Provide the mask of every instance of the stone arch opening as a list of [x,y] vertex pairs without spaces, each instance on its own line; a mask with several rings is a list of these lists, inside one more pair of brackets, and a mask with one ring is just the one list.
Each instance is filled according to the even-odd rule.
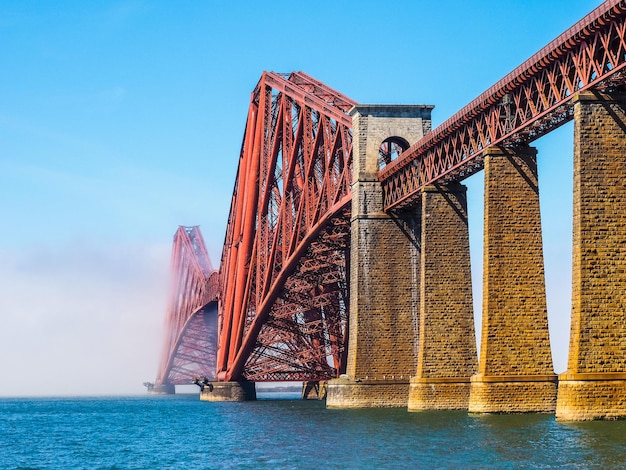
[[378,169],[381,170],[387,165],[399,157],[402,152],[409,148],[409,143],[404,138],[397,136],[393,136],[384,140],[380,146],[378,157]]

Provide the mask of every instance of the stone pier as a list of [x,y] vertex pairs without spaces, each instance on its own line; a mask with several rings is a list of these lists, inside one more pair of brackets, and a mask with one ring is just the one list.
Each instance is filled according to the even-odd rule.
[[414,338],[416,333],[419,302],[419,251],[416,240],[416,213],[390,215],[383,212],[382,189],[376,177],[381,156],[386,157],[381,151],[393,144],[405,149],[429,131],[432,106],[411,105],[358,105],[351,110],[353,125],[353,169],[350,272],[350,308],[348,353],[346,373],[342,378],[329,381],[327,392],[327,407],[333,408],[380,407],[406,407],[408,402],[409,379],[416,371],[416,352]]
[[202,386],[200,394],[200,400],[204,401],[219,402],[232,402],[256,400],[256,391],[254,382],[244,381],[235,382],[234,380],[230,382],[211,382]]
[[568,363],[568,370],[559,376],[558,398],[556,412],[557,420],[570,421],[625,418],[626,412],[626,95],[585,92],[574,97],[574,180],[572,317]]
[[482,332],[478,374],[471,378],[469,412],[486,413],[555,412],[557,377],[554,373],[550,347],[547,313],[536,157],[536,150],[532,148],[519,149],[515,152],[492,147],[485,152],[485,198]]
[[421,252],[420,309],[417,374],[411,379],[408,406],[409,411],[444,409],[468,409],[470,378],[477,370],[477,362],[473,312],[466,187],[456,183],[449,184],[428,186],[423,190],[421,202],[421,234],[420,238]]

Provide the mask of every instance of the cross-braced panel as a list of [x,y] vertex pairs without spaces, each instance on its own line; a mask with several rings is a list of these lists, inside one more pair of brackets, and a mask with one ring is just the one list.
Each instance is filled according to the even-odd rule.
[[[310,245],[285,283],[258,335],[257,344],[245,365],[244,376],[250,380],[259,381],[279,381],[322,380],[337,376],[345,364],[345,346],[348,317],[349,293],[346,273],[350,248],[349,214],[347,210],[340,213]],[[247,322],[251,325],[254,319],[250,317]]]
[[212,302],[211,304],[193,314],[185,325],[171,354],[169,369],[166,382],[177,385],[190,384],[196,378],[202,377],[210,380],[214,380],[216,373],[217,333],[217,302]]

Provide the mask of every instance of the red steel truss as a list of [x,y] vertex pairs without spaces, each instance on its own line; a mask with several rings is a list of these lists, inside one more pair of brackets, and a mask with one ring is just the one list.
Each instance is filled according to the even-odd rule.
[[608,0],[449,119],[406,151],[396,160],[385,167],[378,175],[384,190],[384,202],[386,210],[400,209],[414,203],[422,187],[432,182],[459,181],[482,169],[482,153],[486,148],[496,145],[511,147],[527,144],[574,118],[571,101],[576,92],[589,89],[612,90],[626,83],[626,0]]
[[346,112],[357,103],[302,72],[287,75],[265,72],[252,93],[220,268],[220,310],[217,366],[219,380],[237,380],[243,378],[255,381],[310,380],[336,378],[342,371],[347,330],[348,298],[347,273],[351,190],[351,119]]
[[217,301],[219,289],[218,274],[213,268],[204,244],[204,240],[198,227],[186,227],[180,226],[175,234],[171,258],[171,284],[166,322],[166,338],[155,387],[166,384],[179,385],[192,383],[193,377],[207,377],[211,380],[215,378],[217,333]]

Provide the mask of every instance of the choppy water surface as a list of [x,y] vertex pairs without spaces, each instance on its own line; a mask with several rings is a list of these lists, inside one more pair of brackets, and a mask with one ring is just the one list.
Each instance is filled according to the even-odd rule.
[[323,402],[294,400],[263,400],[241,403],[216,403],[200,402],[197,395],[179,395],[170,397],[0,399],[0,469],[49,469],[88,468],[92,469],[205,468],[348,469],[383,468],[626,468],[626,421],[560,424],[551,415],[513,415],[469,416],[463,412],[437,412],[409,413],[404,410],[326,410]]

